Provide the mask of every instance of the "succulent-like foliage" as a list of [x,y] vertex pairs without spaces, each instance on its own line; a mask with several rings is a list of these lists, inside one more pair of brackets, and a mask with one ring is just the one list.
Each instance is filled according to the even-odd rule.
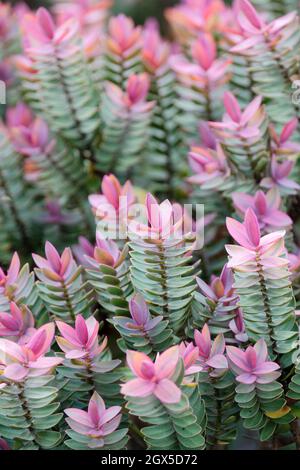
[[18,52],[19,45],[18,36],[18,24],[16,20],[16,11],[8,4],[1,4],[0,14],[1,28],[1,48],[0,55],[1,61],[10,57],[10,55]]
[[295,10],[299,9],[299,5],[297,0],[269,0],[265,1],[259,0],[253,0],[253,5],[259,9],[257,10],[264,12],[268,12],[272,18],[280,16]]
[[24,180],[21,157],[15,151],[9,139],[7,131],[2,125],[0,131],[0,147],[1,151],[0,166],[0,214],[5,223],[1,226],[1,230],[6,238],[10,236],[12,247],[16,248],[26,245],[30,250],[31,242],[31,235],[30,230],[32,222],[32,215],[30,211],[33,200],[32,192]]
[[25,264],[22,268],[18,254],[16,252],[11,259],[7,272],[0,268],[1,285],[0,292],[0,312],[8,312],[10,309],[10,302],[13,302],[19,306],[25,305],[32,310],[36,317],[42,316],[45,312],[35,284],[34,273],[30,271],[29,265]]
[[188,56],[192,56],[193,63],[188,62],[184,57],[176,56],[172,59],[172,64],[179,83],[177,88],[178,98],[178,105],[181,109],[182,122],[181,125],[191,140],[197,138],[197,130],[200,120],[209,121],[216,119],[220,116],[220,107],[216,106],[223,94],[222,86],[229,80],[230,59],[217,59],[217,46],[212,35],[208,33],[202,33],[198,37],[192,44],[191,49],[188,53]]
[[[46,122],[40,118],[35,117],[27,106],[20,102],[16,107],[8,109],[6,120],[8,131],[15,149],[24,159],[24,172],[28,181],[34,181],[44,194],[51,197],[59,199],[65,204],[76,200],[79,208],[83,208],[82,198],[85,194],[86,179],[82,173],[82,167],[79,156],[75,151],[67,152],[60,139],[57,143],[49,134],[49,128]],[[63,184],[65,188],[65,193],[63,198],[59,189]],[[80,195],[81,189],[81,197],[78,197],[78,191]]]
[[[293,78],[297,71],[297,67],[296,58],[292,51],[299,46],[299,21],[296,12],[291,13],[282,20],[277,18],[270,23],[266,23],[260,14],[258,14],[252,5],[248,0],[243,0],[238,3],[238,18],[241,31],[241,40],[233,47],[232,52],[249,57],[249,64],[252,74],[254,85],[253,89],[257,94],[261,95],[266,99],[268,112],[272,120],[277,124],[282,124],[293,117],[299,115],[298,106],[291,100],[286,101],[286,97],[289,96],[293,82]],[[277,113],[282,105],[284,112]]]
[[267,361],[267,347],[265,342],[261,338],[254,347],[250,346],[244,352],[234,347],[228,347],[227,351],[229,359],[229,363],[233,371],[237,375],[236,379],[239,383],[236,389],[236,400],[241,410],[241,416],[246,429],[260,430],[260,439],[264,441],[268,440],[274,433],[278,424],[286,423],[290,423],[293,419],[290,413],[290,409],[286,404],[284,397],[282,385],[276,380],[280,375],[278,363]]
[[132,172],[132,167],[139,163],[141,154],[149,136],[149,126],[154,102],[146,102],[149,85],[149,78],[144,74],[139,75],[131,75],[127,82],[126,89],[123,93],[121,88],[110,82],[107,83],[103,97],[101,112],[103,127],[103,132],[102,141],[96,156],[98,167],[103,172],[112,172],[123,175]]
[[230,372],[226,372],[223,376],[216,378],[209,377],[208,372],[203,372],[199,374],[199,390],[204,400],[207,417],[206,437],[207,445],[214,449],[220,446],[225,446],[235,440],[237,434],[238,408],[234,402],[235,393],[234,380]]
[[[289,385],[289,389],[287,395],[288,399],[294,400],[298,402],[300,398],[300,379],[299,364],[296,364],[295,370],[295,374],[293,376]],[[295,416],[297,416],[298,418],[297,409],[295,406],[294,411],[292,408],[292,412],[296,412]]]
[[[150,425],[141,430],[149,449],[153,450],[158,449],[204,449],[205,443],[201,426],[204,416],[203,403],[199,396],[187,395],[173,381],[177,375],[177,382],[180,383],[183,374],[181,361],[178,364],[178,349],[173,347],[166,351],[156,359],[155,364],[144,354],[131,351],[127,353],[128,364],[134,373],[140,377],[129,382],[122,387],[122,391],[128,400],[127,407],[132,415],[137,416],[144,422]],[[156,378],[156,383],[150,382],[152,373]],[[196,385],[195,395],[199,393]],[[147,364],[147,373],[145,366],[143,369],[143,364]]]
[[71,439],[66,440],[65,444],[70,448],[74,450],[89,450],[93,449],[106,450],[119,450],[124,448],[128,439],[126,435],[127,429],[125,428],[117,430],[121,420],[121,407],[117,406],[106,409],[103,399],[95,392],[89,402],[88,411],[84,413],[82,410],[74,408],[66,409],[65,413],[68,417],[66,420],[71,429],[66,432]]
[[1,370],[1,389],[0,400],[1,404],[0,423],[1,435],[10,440],[20,449],[30,450],[34,449],[55,447],[61,439],[61,434],[53,429],[62,418],[62,414],[56,412],[59,407],[59,402],[55,401],[59,392],[55,386],[50,385],[54,378],[53,371],[56,366],[62,362],[61,358],[44,356],[49,349],[53,339],[54,331],[54,324],[48,324],[31,334],[24,346],[5,339],[0,339]]
[[107,79],[122,88],[124,88],[127,81],[132,74],[142,71],[142,69],[140,53],[142,44],[141,39],[141,28],[134,25],[132,19],[121,14],[110,19],[108,26],[108,34],[106,40],[106,50],[105,59]]
[[214,122],[210,124],[220,141],[234,167],[235,171],[245,174],[251,174],[254,180],[259,180],[260,171],[263,171],[268,162],[268,122],[266,114],[261,104],[261,97],[256,97],[242,112],[236,99],[230,92],[224,93],[224,104],[226,112],[222,123]]
[[225,13],[225,5],[223,1],[218,0],[211,2],[188,0],[189,1],[184,1],[172,8],[166,10],[165,15],[172,29],[179,44],[185,47],[189,45],[203,30],[216,34],[221,32],[226,22],[223,14]]
[[128,314],[128,297],[132,291],[132,287],[129,276],[129,267],[126,258],[128,251],[126,245],[122,253],[115,242],[111,240],[107,241],[98,238],[96,246],[94,250],[93,258],[88,257],[89,266],[86,271],[89,281],[97,295],[98,301],[108,312],[116,314]]
[[243,310],[247,333],[251,339],[256,340],[262,337],[266,340],[271,349],[274,356],[279,355],[284,366],[290,365],[293,360],[292,353],[296,350],[298,334],[295,315],[295,305],[288,267],[288,262],[285,256],[284,247],[283,232],[277,232],[261,237],[257,218],[250,207],[246,213],[244,225],[232,219],[227,219],[227,225],[228,229],[233,238],[239,243],[239,248],[228,244],[226,248],[230,256],[229,266],[233,268],[235,275],[235,287],[240,298],[239,304]]
[[61,439],[61,434],[53,429],[62,419],[62,414],[56,412],[59,407],[59,402],[57,402],[58,390],[52,383],[54,376],[42,376],[44,377],[30,378],[24,383],[7,385],[1,392],[0,401],[1,405],[0,420],[0,434],[10,441],[15,441],[15,450],[26,450],[49,449],[58,445]]
[[[150,26],[144,31],[142,57],[144,69],[149,75],[151,82],[149,94],[150,99],[154,101],[155,105],[153,110],[148,141],[144,160],[147,170],[153,183],[153,189],[165,194],[175,194],[175,189],[178,183],[176,177],[184,168],[181,149],[182,141],[177,115],[175,88],[175,77],[168,61],[170,52],[169,45],[162,40],[157,29]],[[151,165],[149,159],[149,155],[151,155]]]
[[[233,288],[233,278],[232,271],[225,265],[219,277],[212,275],[211,284],[207,285],[202,279],[197,278],[199,292],[195,293],[193,302],[192,315],[189,331],[192,337],[194,328],[202,328],[206,322],[209,324],[211,331],[215,334],[223,333],[230,338],[233,332],[239,341],[245,340],[243,322],[241,311],[237,307],[238,297]],[[239,324],[238,332],[233,328]]]
[[[150,310],[157,315],[162,315],[164,319],[168,319],[171,327],[176,332],[180,331],[186,324],[190,315],[191,309],[192,294],[196,287],[195,280],[196,270],[189,253],[195,240],[195,235],[182,234],[183,214],[177,221],[177,228],[173,221],[174,211],[168,199],[159,205],[154,197],[148,193],[146,204],[146,215],[147,225],[142,226],[139,231],[139,223],[133,222],[130,237],[131,276],[135,289],[141,293],[149,304]],[[178,262],[180,256],[182,262]]]
[[228,365],[226,357],[224,356],[225,348],[225,342],[224,337],[221,333],[216,337],[214,341],[211,340],[210,331],[206,323],[201,332],[195,329],[194,339],[198,352],[195,363],[199,368],[198,380],[200,393],[204,400],[207,419],[206,430],[206,439],[207,445],[211,448],[229,444],[236,436],[237,408],[234,402],[234,379],[232,375],[228,370]]
[[81,313],[87,316],[89,314],[92,301],[91,292],[86,287],[81,275],[81,268],[76,263],[69,248],[65,249],[60,257],[54,246],[48,241],[45,246],[46,260],[38,255],[33,255],[35,261],[38,267],[35,271],[39,281],[37,285],[39,293],[49,312],[55,318],[60,318],[70,322],[75,321],[77,314]]
[[[58,320],[57,325],[58,329],[62,336],[57,337],[57,342],[60,348],[65,354],[64,364],[58,370],[60,376],[68,379],[60,399],[67,403],[76,403],[81,402],[86,403],[93,392],[98,392],[104,397],[108,399],[109,403],[113,402],[119,391],[119,387],[116,381],[120,379],[120,373],[114,369],[120,364],[120,360],[112,360],[110,350],[105,350],[107,345],[107,337],[99,344],[98,336],[99,324],[92,316],[85,321],[81,315],[77,315],[74,329],[67,324]],[[78,393],[74,399],[74,392]]]
[[40,108],[51,125],[52,129],[68,140],[83,144],[91,140],[99,123],[99,113],[97,105],[97,99],[89,75],[83,51],[83,44],[78,31],[79,27],[78,22],[72,18],[64,22],[58,28],[54,23],[52,17],[46,9],[41,8],[35,16],[25,16],[22,27],[25,37],[26,45],[26,53],[33,62],[33,66],[36,73],[36,92],[39,96]]
[[128,349],[141,351],[149,355],[150,353],[154,352],[164,351],[167,347],[171,345],[173,341],[171,329],[168,326],[168,321],[163,320],[163,316],[151,317],[148,307],[141,295],[137,294],[129,302],[129,307],[131,318],[120,316],[113,317],[112,322],[114,326],[120,334],[122,338],[118,343],[120,348],[125,352]]
[[127,223],[131,207],[136,200],[136,197],[131,182],[128,181],[122,186],[117,178],[112,174],[104,176],[101,186],[102,194],[93,194],[89,196],[89,200],[97,225],[97,231],[99,238],[102,238],[119,241],[123,244],[123,242],[127,237]]
[[[205,443],[201,428],[197,421],[197,419],[186,395],[182,394],[180,402],[175,404],[162,405],[158,400],[153,397],[129,399],[127,404],[130,414],[140,417],[141,420],[150,425],[142,429],[142,433],[149,449],[154,450],[164,449],[167,450],[186,450],[190,449],[199,450],[203,450]],[[195,413],[202,414],[204,410],[196,406]],[[199,406],[203,407],[201,401]]]
[[299,6],[296,0],[179,0],[165,11],[165,21],[136,16],[139,26],[126,13],[142,3],[152,8],[164,2],[127,2],[108,0],[39,1],[48,5],[35,11],[28,6],[0,4],[0,450],[180,450],[243,448],[245,439],[251,439],[251,448],[300,449],[300,379],[299,356],[300,257],[299,74],[300,53]]

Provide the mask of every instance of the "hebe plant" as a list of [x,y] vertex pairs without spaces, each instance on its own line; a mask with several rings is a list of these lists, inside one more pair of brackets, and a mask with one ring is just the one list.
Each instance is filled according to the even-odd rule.
[[[126,15],[111,16],[111,0],[55,1],[51,11],[0,3],[0,79],[6,83],[7,104],[1,108],[0,151],[0,449],[27,450],[214,449],[241,448],[244,436],[250,436],[256,448],[300,449],[300,347],[298,306],[300,302],[299,124],[300,26],[297,0],[236,0],[230,7],[221,0],[185,0],[165,12],[170,38],[163,38],[154,18],[139,27]],[[204,204],[204,215],[194,208]]]

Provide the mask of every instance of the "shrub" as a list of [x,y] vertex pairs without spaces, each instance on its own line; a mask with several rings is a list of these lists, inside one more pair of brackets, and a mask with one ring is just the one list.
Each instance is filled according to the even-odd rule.
[[245,431],[251,430],[255,447],[299,449],[300,385],[298,306],[300,302],[299,189],[299,89],[300,21],[296,1],[237,0],[231,7],[219,0],[185,0],[165,12],[170,38],[162,38],[157,21],[150,19],[141,27],[123,13],[113,17],[110,0],[55,1],[52,11],[0,4],[0,78],[5,82],[7,104],[1,108],[0,149],[0,449],[27,450],[119,450],[124,449],[189,450],[238,448]]

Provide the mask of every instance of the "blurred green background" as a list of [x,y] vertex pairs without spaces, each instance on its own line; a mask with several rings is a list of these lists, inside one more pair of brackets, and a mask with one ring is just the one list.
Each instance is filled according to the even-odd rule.
[[137,23],[143,23],[146,18],[153,16],[162,21],[164,9],[180,2],[177,0],[115,0],[115,11],[119,12],[120,11],[127,13],[134,18]]
[[[179,0],[114,0],[115,5],[113,9],[115,13],[123,12],[133,17],[137,23],[141,24],[150,16],[154,16],[160,20],[163,18],[163,13],[164,9],[177,3],[179,3]],[[53,1],[49,0],[25,0],[26,3],[35,8],[41,5],[50,6]],[[8,3],[18,3],[19,0]]]
[[[163,13],[166,8],[175,4],[180,3],[180,0],[114,0],[115,5],[113,9],[115,13],[123,12],[134,18],[135,22],[139,24],[143,24],[146,18],[153,16],[157,18],[160,22],[164,21],[163,18]],[[25,0],[25,3],[29,4],[31,7],[36,8],[41,5],[46,6],[50,6],[53,0]],[[17,0],[7,3],[17,3],[23,0]],[[227,4],[230,3],[230,0],[225,0]]]
[[[125,12],[136,17],[139,22],[143,21],[145,17],[151,16],[155,16],[160,15],[166,7],[179,3],[179,0],[114,0],[115,5],[114,10],[117,12]],[[55,2],[53,0],[24,0],[23,1],[33,7],[37,7],[41,5],[46,5],[48,6]],[[6,2],[15,4],[23,0],[19,0],[14,0],[11,2]],[[3,0],[4,2],[7,0]]]
[[[113,12],[118,13],[122,12],[133,18],[136,24],[143,24],[147,18],[152,17],[156,17],[162,26],[163,26],[165,22],[164,17],[164,11],[166,8],[180,3],[180,0],[114,0],[114,5]],[[50,7],[54,2],[53,0],[16,0],[8,3],[16,4],[21,1],[23,1],[29,5],[33,8],[37,8],[39,6],[43,6]],[[231,0],[225,0],[225,3],[231,4]],[[7,0],[1,0],[5,2]]]

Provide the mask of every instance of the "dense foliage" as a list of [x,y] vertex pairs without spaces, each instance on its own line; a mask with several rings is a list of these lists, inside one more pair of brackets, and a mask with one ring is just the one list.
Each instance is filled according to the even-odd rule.
[[185,0],[164,10],[167,34],[164,38],[154,17],[140,27],[125,14],[112,15],[112,0],[56,0],[50,10],[0,3],[0,78],[6,104],[1,104],[0,148],[0,449],[26,450],[221,449],[242,447],[245,439],[251,439],[253,447],[300,449],[300,346],[298,305],[300,301],[300,126],[300,19],[297,0],[235,0],[230,7],[221,0]]

